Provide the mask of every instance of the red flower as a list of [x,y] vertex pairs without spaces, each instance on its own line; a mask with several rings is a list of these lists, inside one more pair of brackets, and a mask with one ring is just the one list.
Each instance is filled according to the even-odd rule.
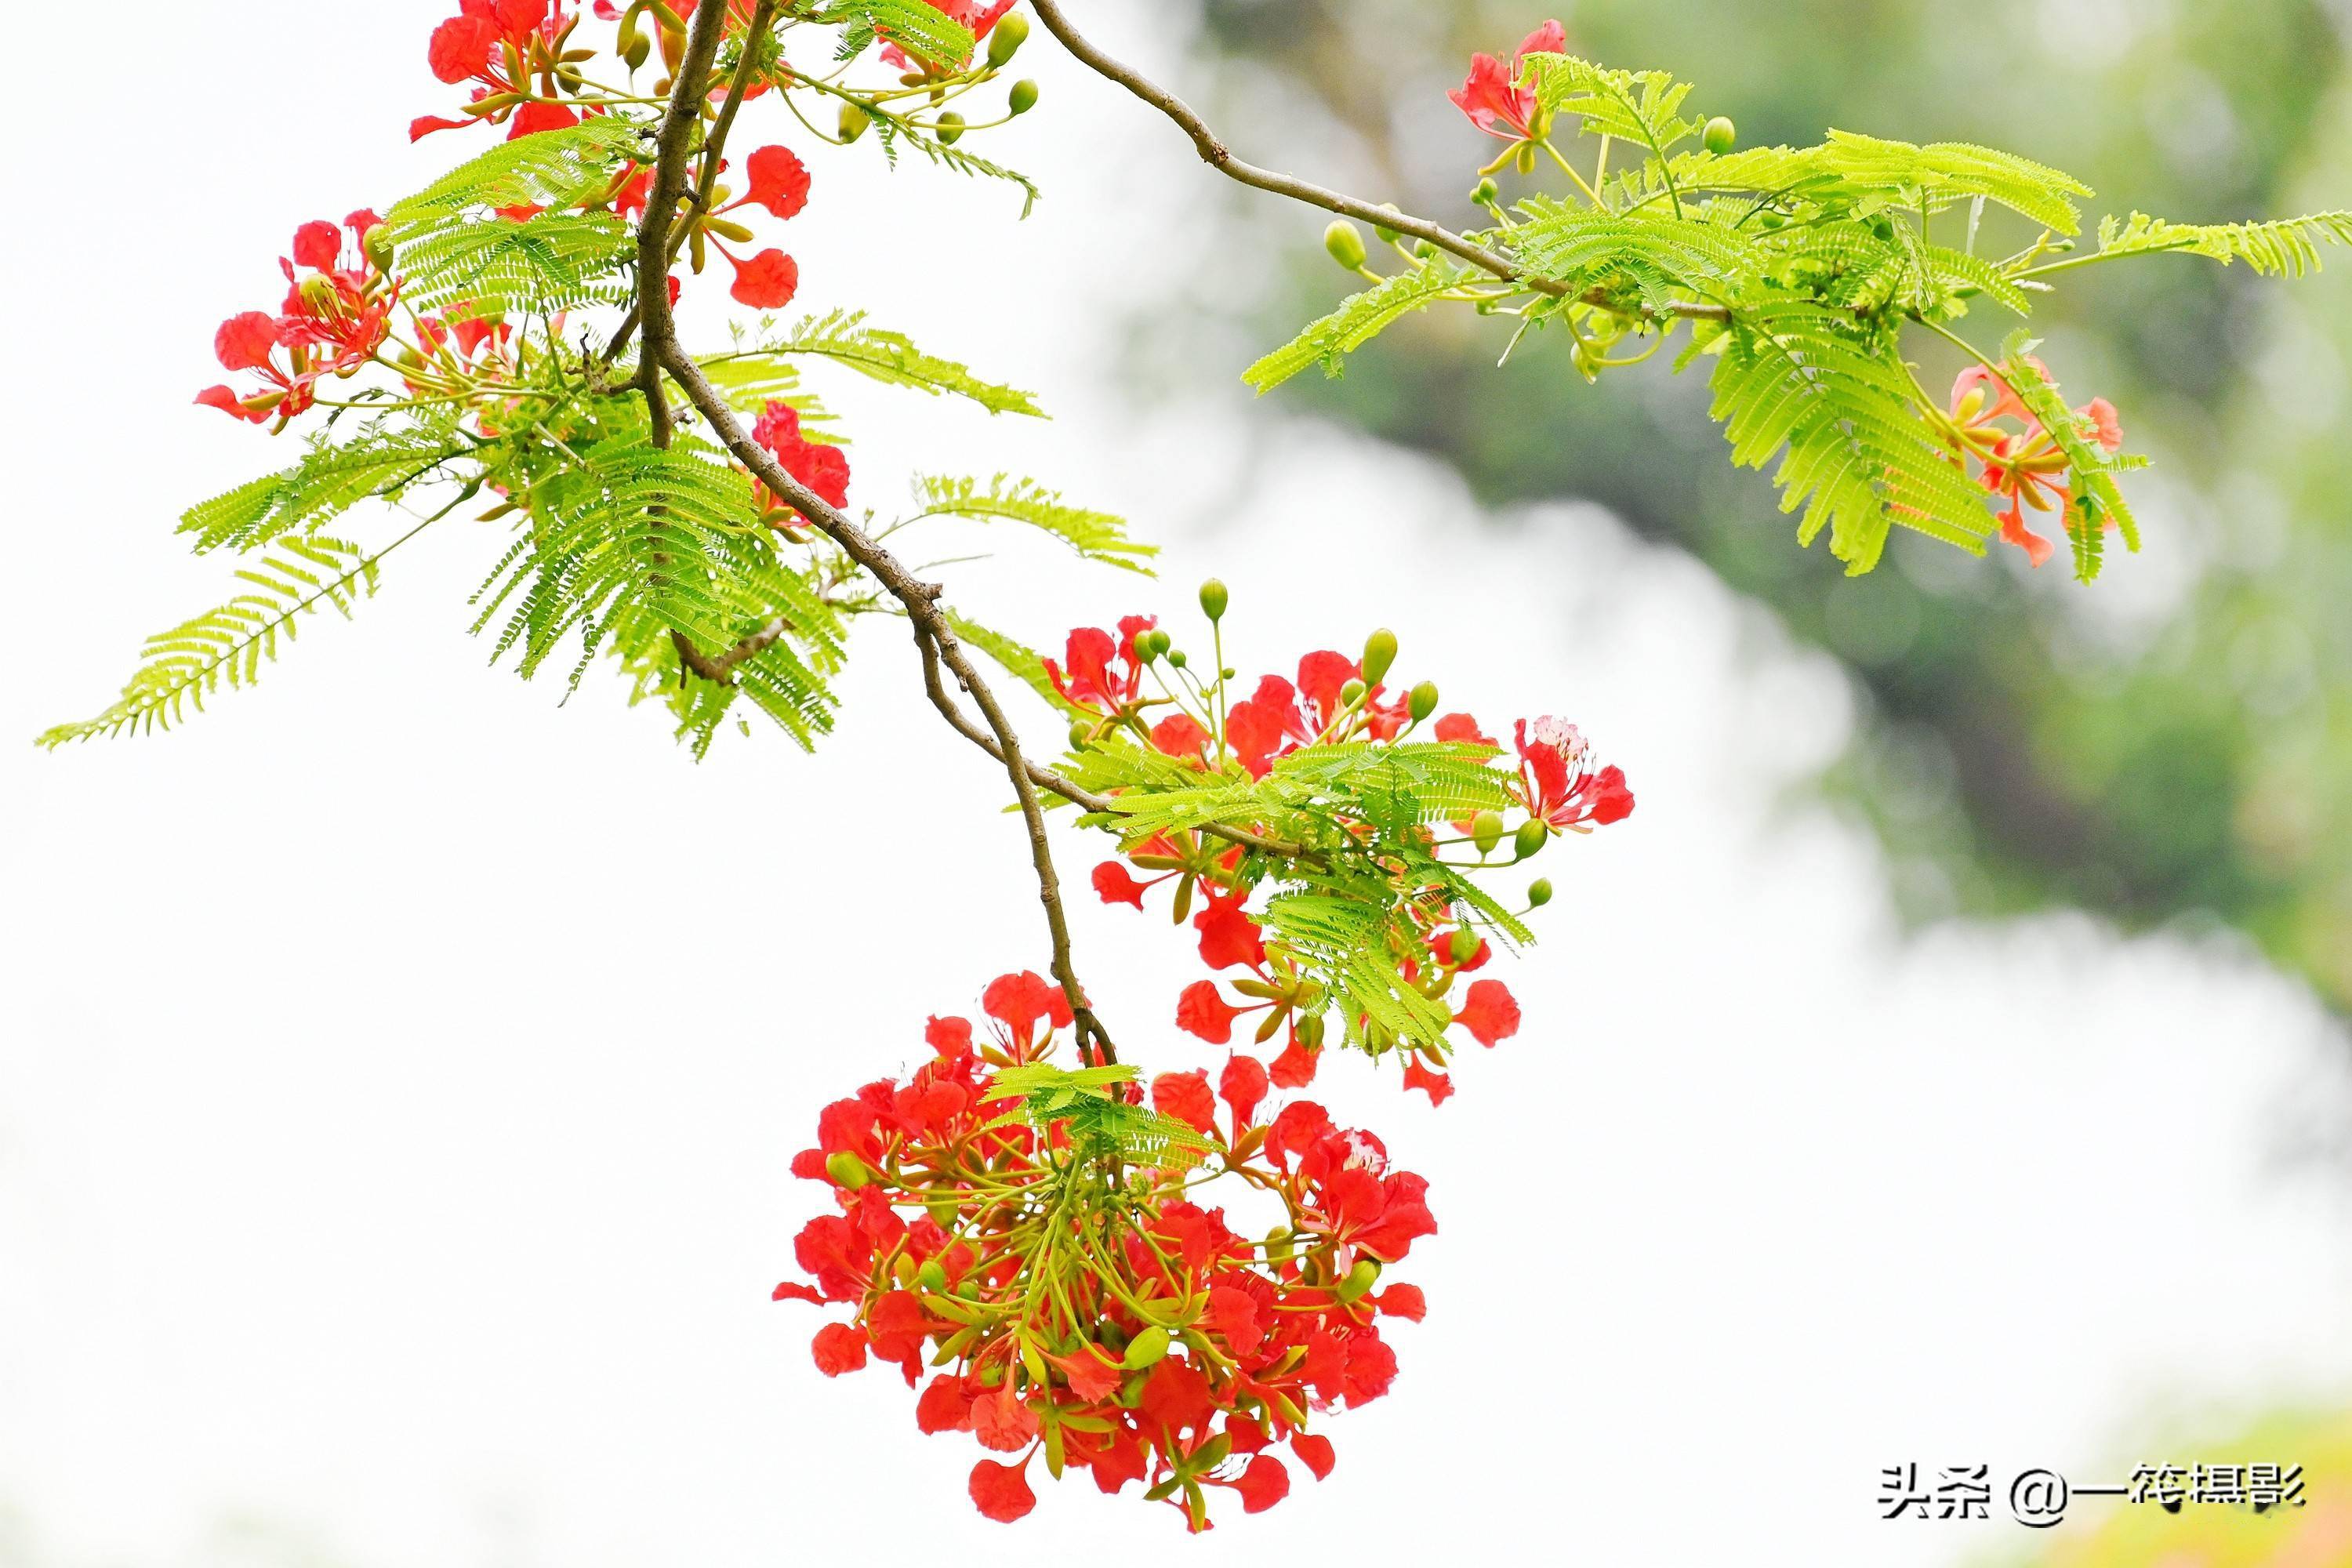
[[1314,1474],[1318,1481],[1328,1477],[1335,1466],[1335,1455],[1333,1446],[1328,1439],[1318,1435],[1295,1432],[1290,1440],[1291,1450]]
[[1144,667],[1134,647],[1137,635],[1157,624],[1153,618],[1129,616],[1118,622],[1119,637],[1096,627],[1080,627],[1070,632],[1066,644],[1066,668],[1048,658],[1040,661],[1057,693],[1073,705],[1111,718],[1139,699]]
[[1231,1484],[1242,1498],[1245,1513],[1256,1513],[1271,1508],[1288,1495],[1290,1482],[1287,1469],[1273,1455],[1260,1454],[1254,1458],[1240,1479]]
[[1508,989],[1499,981],[1481,980],[1471,984],[1465,1005],[1455,1010],[1454,1022],[1467,1029],[1483,1045],[1492,1047],[1501,1040],[1516,1035],[1521,1024],[1521,1011]]
[[1206,730],[1188,715],[1175,714],[1162,721],[1150,730],[1150,738],[1155,748],[1166,755],[1201,759],[1211,736]]
[[866,1363],[867,1342],[864,1336],[845,1324],[827,1323],[818,1331],[812,1343],[813,1355],[818,1369],[828,1377],[835,1377],[863,1367]]
[[1024,1058],[1031,1049],[1042,1043],[1036,1034],[1036,1026],[1041,1020],[1047,1024],[1047,1032],[1070,1026],[1075,1018],[1064,990],[1032,971],[998,977],[982,994],[982,1009],[1003,1026],[1004,1041],[1016,1059]]
[[247,311],[224,322],[215,333],[215,356],[226,370],[257,372],[268,384],[264,391],[243,398],[225,384],[200,392],[195,401],[259,425],[275,417],[282,423],[306,412],[316,401],[315,382],[332,369],[331,363],[313,363],[307,349],[298,345],[289,353],[290,369],[278,366],[275,354],[288,324],[263,312]]
[[1230,1043],[1233,1021],[1243,1011],[1226,1003],[1213,982],[1201,981],[1190,985],[1181,994],[1175,1019],[1179,1027],[1211,1044]]
[[943,1373],[933,1378],[918,1400],[916,1414],[918,1428],[928,1436],[946,1431],[970,1431],[973,1401],[960,1377]]
[[803,161],[790,149],[778,144],[755,149],[745,163],[751,189],[735,205],[749,204],[764,206],[778,219],[791,219],[805,207],[811,181]]
[[1517,722],[1514,732],[1521,763],[1521,797],[1528,812],[1559,830],[1588,831],[1588,826],[1607,826],[1630,816],[1635,804],[1622,770],[1612,765],[1593,775],[1586,771],[1591,750],[1575,725],[1548,716]]
[[[800,433],[800,413],[788,402],[770,401],[751,431],[754,441],[772,453],[784,469],[828,504],[836,508],[845,505],[850,472],[847,458],[838,447],[807,441]],[[774,510],[782,503],[761,485],[756,489],[762,510]]]
[[[1955,462],[1973,456],[1979,463],[1979,481],[1989,492],[2008,498],[2010,505],[2002,516],[2000,537],[2026,551],[2032,564],[2037,568],[2053,553],[2054,545],[2026,527],[2022,513],[2026,505],[2043,511],[2055,510],[2068,528],[2083,526],[2073,518],[2074,493],[2069,460],[2040,420],[2028,410],[2008,381],[1982,364],[1961,371],[1953,386],[1949,411],[1958,448]],[[2119,451],[2124,441],[2117,412],[2105,398],[2096,398],[2072,412],[2089,426],[2089,438],[2107,452]],[[2017,419],[2022,429],[2011,433],[1995,423],[2003,418]],[[2047,369],[2038,358],[2026,357],[2034,373],[2047,379]]]
[[1200,950],[1202,960],[1213,970],[1244,964],[1255,970],[1263,967],[1265,955],[1264,941],[1256,922],[1241,909],[1246,895],[1212,893],[1204,909],[1194,919],[1192,924],[1201,934]]
[[758,309],[773,310],[788,306],[797,292],[799,271],[795,259],[779,249],[768,248],[747,261],[739,259],[720,247],[720,253],[735,268],[736,278],[730,293],[740,304]]
[[1565,31],[1558,21],[1552,19],[1522,40],[1511,65],[1486,53],[1475,54],[1464,86],[1447,96],[1480,131],[1507,141],[1527,141],[1537,134],[1531,120],[1537,106],[1535,91],[1517,85],[1524,68],[1524,57],[1531,53],[1562,53],[1565,49]]
[[1449,1077],[1428,1068],[1417,1055],[1408,1059],[1403,1077],[1406,1089],[1421,1089],[1428,1094],[1433,1106],[1441,1105],[1455,1091]]
[[970,1477],[968,1492],[982,1515],[998,1522],[1011,1523],[1027,1515],[1035,1507],[1035,1497],[1025,1479],[1025,1466],[1008,1465],[984,1459],[977,1462]]
[[1152,884],[1137,880],[1119,861],[1107,861],[1097,865],[1092,874],[1092,885],[1105,903],[1129,903],[1139,910],[1143,906],[1143,896]]
[[1256,1107],[1265,1099],[1269,1087],[1269,1075],[1265,1067],[1254,1057],[1237,1054],[1231,1057],[1219,1079],[1219,1093],[1231,1109],[1236,1134],[1252,1122]]
[[1433,728],[1434,738],[1442,742],[1474,743],[1494,746],[1497,743],[1494,739],[1483,733],[1474,717],[1465,713],[1451,713],[1439,717]]
[[1151,1094],[1154,1110],[1202,1131],[1210,1130],[1213,1122],[1215,1101],[1204,1071],[1197,1070],[1189,1072],[1160,1074],[1152,1080]]

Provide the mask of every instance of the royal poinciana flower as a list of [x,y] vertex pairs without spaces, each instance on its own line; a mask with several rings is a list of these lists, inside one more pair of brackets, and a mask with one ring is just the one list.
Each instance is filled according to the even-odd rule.
[[[1329,1441],[1307,1428],[1320,1416],[1385,1394],[1398,1370],[1378,1320],[1424,1316],[1423,1293],[1385,1275],[1436,1228],[1422,1178],[1393,1167],[1379,1138],[1337,1126],[1320,1105],[1297,1100],[1262,1118],[1268,1080],[1258,1064],[1234,1058],[1212,1087],[1205,1071],[1160,1074],[1150,1087],[1158,1114],[1195,1131],[1206,1162],[1109,1160],[1068,1117],[1034,1123],[999,1077],[1049,1059],[1070,1016],[1057,988],[1033,973],[1003,976],[984,995],[994,1043],[978,1045],[968,1019],[933,1018],[925,1034],[933,1056],[904,1081],[881,1079],[823,1110],[815,1145],[793,1159],[794,1173],[825,1184],[835,1211],[810,1221],[794,1244],[801,1274],[773,1295],[851,1311],[816,1331],[811,1356],[828,1377],[886,1363],[920,1391],[913,1414],[924,1433],[968,1432],[986,1453],[970,1472],[969,1497],[984,1517],[1010,1522],[1035,1507],[1034,1476],[1084,1468],[1106,1493],[1139,1484],[1145,1499],[1174,1505],[1195,1531],[1210,1527],[1208,1497],[1222,1489],[1252,1513],[1281,1502],[1292,1482],[1279,1447],[1319,1479],[1334,1464]],[[1206,1183],[1225,1177],[1275,1225],[1254,1240],[1226,1206],[1206,1206]]]
[[1522,801],[1529,814],[1556,830],[1585,832],[1622,820],[1633,813],[1635,802],[1621,768],[1613,765],[1591,772],[1590,746],[1573,723],[1548,716],[1517,722],[1513,734],[1521,763]]
[[1542,131],[1532,122],[1538,104],[1534,89],[1520,86],[1524,57],[1531,53],[1560,53],[1565,51],[1565,32],[1559,21],[1550,20],[1523,39],[1509,63],[1484,52],[1474,55],[1469,73],[1462,87],[1447,95],[1479,130],[1506,141],[1517,142],[1538,138]]
[[[2053,553],[2054,545],[2025,526],[2024,508],[2056,512],[2066,528],[2082,526],[2074,516],[2074,483],[2069,458],[2040,420],[2029,411],[2008,381],[1985,365],[1971,365],[1959,374],[1952,389],[1948,412],[1959,452],[1979,460],[1979,480],[1986,489],[2010,501],[2001,517],[2000,537],[2024,550],[2036,568]],[[2105,398],[2095,398],[2072,412],[2088,426],[2094,443],[2109,453],[2120,450],[2124,439],[2116,409]],[[2037,359],[2027,356],[2034,373],[2046,377],[2046,367]],[[1998,423],[2006,418],[2018,422],[2014,431]]]
[[410,139],[478,123],[507,123],[510,139],[578,122],[578,112],[554,100],[554,79],[563,44],[578,19],[548,0],[460,0],[459,13],[436,26],[427,44],[426,61],[436,79],[453,86],[474,82],[470,101],[482,108],[464,118],[425,115],[411,121]]
[[[811,442],[802,436],[800,412],[786,401],[769,401],[752,429],[752,439],[773,454],[785,469],[829,504],[836,508],[845,506],[850,470],[846,457],[838,447]],[[755,481],[756,499],[764,512],[785,510],[782,501]]]

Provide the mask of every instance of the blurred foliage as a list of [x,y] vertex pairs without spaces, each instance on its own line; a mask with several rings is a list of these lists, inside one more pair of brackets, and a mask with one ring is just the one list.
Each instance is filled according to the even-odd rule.
[[[2094,290],[2048,302],[2046,356],[2069,389],[2107,395],[2158,465],[2135,489],[2148,542],[2089,590],[2006,551],[1981,563],[1919,540],[1896,540],[1889,570],[1848,582],[1824,552],[1795,552],[1763,479],[1726,470],[1697,377],[1671,380],[1662,361],[1595,392],[1552,344],[1497,370],[1486,322],[1435,315],[1391,333],[1343,380],[1284,387],[1282,400],[1448,460],[1488,505],[1573,496],[1604,502],[1642,535],[1684,548],[1847,667],[1866,696],[1861,737],[1823,785],[1872,821],[1891,852],[1899,901],[1914,920],[2078,904],[2135,930],[2177,920],[2235,924],[2342,1009],[2352,1009],[2352,444],[2344,437],[2352,374],[2352,265],[2288,286],[2183,260],[2115,270]],[[2352,205],[2352,5],[2344,0],[2014,0],[1959,9],[1922,0],[1801,0],[1765,8],[1690,0],[1200,0],[1203,47],[1225,55],[1212,103],[1234,143],[1455,226],[1475,220],[1466,192],[1493,147],[1444,101],[1475,49],[1504,50],[1559,8],[1573,51],[1616,66],[1669,68],[1698,84],[1697,112],[1731,114],[1745,145],[1816,141],[1824,128],[2000,144],[2077,174],[2099,192],[2094,211],[2138,209],[2206,222]],[[1275,237],[1299,259],[1287,284],[1237,326],[1269,345],[1345,289],[1315,243],[1321,214],[1237,195],[1229,220]],[[1160,321],[1168,352],[1220,376],[1239,364],[1201,364],[1199,315]]]
[[[2257,1516],[2245,1507],[2184,1503],[2176,1516],[2153,1504],[2132,1504],[2103,1498],[2077,1499],[2045,1545],[1986,1560],[2036,1568],[2352,1568],[2352,1416],[2274,1415],[2210,1451],[2147,1453],[2146,1462],[2179,1464],[2257,1462],[2303,1466],[2305,1504]],[[2110,1484],[2126,1479],[2127,1469],[2096,1478]]]

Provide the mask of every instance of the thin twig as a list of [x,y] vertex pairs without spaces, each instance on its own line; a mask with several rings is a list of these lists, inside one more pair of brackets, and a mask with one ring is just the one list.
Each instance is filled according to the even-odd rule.
[[[1569,292],[1564,284],[1528,270],[1510,258],[1427,220],[1254,164],[1236,157],[1223,141],[1182,100],[1098,48],[1073,27],[1056,0],[1033,0],[1033,8],[1050,32],[1081,62],[1158,110],[1185,132],[1205,163],[1241,184],[1427,242],[1503,279],[1535,291],[1557,297]],[[1663,308],[1662,313],[1685,319],[1728,321],[1731,312],[1727,306],[1676,301]],[[1586,303],[1607,304],[1606,299],[1591,292],[1580,298]]]

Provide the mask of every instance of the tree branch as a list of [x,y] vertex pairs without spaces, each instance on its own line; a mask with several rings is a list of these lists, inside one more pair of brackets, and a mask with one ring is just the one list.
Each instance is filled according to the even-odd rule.
[[1038,797],[1016,734],[994,696],[966,658],[937,602],[940,589],[921,582],[851,519],[806,487],[751,437],[696,362],[681,347],[667,294],[669,226],[684,190],[692,132],[707,95],[709,76],[731,7],[709,2],[698,7],[658,137],[656,174],[639,230],[638,314],[645,357],[644,384],[660,430],[667,417],[658,382],[667,372],[726,446],[777,498],[819,529],[903,604],[928,661],[935,653],[979,706],[993,745],[989,748],[1004,764],[1029,830],[1033,861],[1052,940],[1052,968],[1074,1013],[1080,1058],[1100,1064],[1116,1060],[1114,1043],[1088,1006],[1074,969],[1069,935]]
[[[1244,184],[1425,241],[1506,281],[1554,297],[1567,294],[1566,285],[1527,269],[1507,256],[1480,245],[1437,224],[1248,163],[1234,155],[1224,142],[1182,100],[1100,49],[1074,29],[1056,0],[1031,0],[1037,16],[1072,55],[1097,73],[1119,85],[1168,117],[1188,135],[1206,163]],[[1675,302],[1665,306],[1661,313],[1685,319],[1727,321],[1732,314],[1727,307],[1695,302]],[[1595,291],[1580,297],[1584,303],[1607,304]]]

